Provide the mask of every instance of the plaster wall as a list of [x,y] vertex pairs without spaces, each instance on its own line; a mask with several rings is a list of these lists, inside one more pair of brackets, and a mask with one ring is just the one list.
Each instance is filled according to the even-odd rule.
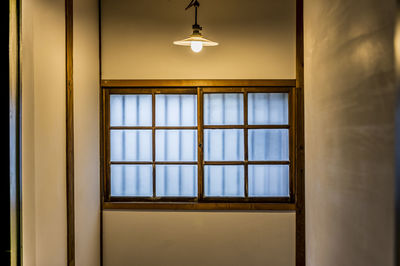
[[304,16],[305,32],[305,97],[306,175],[306,231],[307,265],[342,266],[393,265],[394,251],[394,159],[395,132],[394,127],[395,102],[398,92],[395,86],[394,55],[393,37],[396,5],[395,1],[364,0],[360,1],[332,1],[306,0]]
[[192,52],[189,47],[184,47],[173,45],[173,41],[180,40],[188,37],[192,32],[191,28],[194,23],[194,9],[184,10],[190,1],[180,0],[120,0],[116,1],[108,0],[102,0],[102,7],[102,79],[291,79],[295,78],[295,0],[254,0],[250,1],[230,0],[201,0],[198,15],[198,22],[203,28],[203,33],[207,38],[219,42],[220,46],[212,47],[205,47],[201,53],[197,54]]

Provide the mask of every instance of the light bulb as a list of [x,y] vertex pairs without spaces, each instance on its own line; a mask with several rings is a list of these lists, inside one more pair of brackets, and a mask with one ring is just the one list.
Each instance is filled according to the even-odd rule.
[[197,53],[201,51],[203,47],[203,43],[200,41],[191,41],[191,47],[192,51]]

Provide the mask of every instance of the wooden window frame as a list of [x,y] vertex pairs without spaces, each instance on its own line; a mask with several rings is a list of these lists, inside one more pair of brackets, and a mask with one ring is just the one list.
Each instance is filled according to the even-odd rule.
[[[185,210],[296,210],[296,176],[298,172],[296,161],[298,151],[296,143],[297,138],[298,116],[297,94],[295,80],[244,80],[192,81],[172,80],[162,81],[158,80],[154,81],[147,80],[129,81],[102,81],[101,88],[102,95],[101,108],[101,179],[102,209],[162,209]],[[153,168],[153,197],[119,197],[111,196],[110,186],[111,182],[110,133],[110,129],[145,129],[152,130],[152,162],[116,162],[112,164],[151,164]],[[155,129],[196,129],[198,133],[198,155],[197,162],[155,162]],[[198,197],[155,197],[155,166],[160,164],[166,165],[189,164],[198,166]],[[152,94],[152,126],[110,127],[110,111],[109,100],[111,94]],[[155,126],[155,98],[156,94],[190,94],[197,95],[197,126],[185,127],[163,127]],[[223,129],[229,129],[236,128],[244,130],[244,161],[203,162],[203,129]],[[248,197],[248,174],[247,167],[252,164],[273,165],[289,165],[289,197]],[[247,125],[247,93],[288,93],[288,112],[289,116],[288,125]],[[203,93],[243,93],[244,120],[243,125],[215,126],[203,125]],[[289,161],[248,161],[248,129],[262,129],[289,129]],[[244,165],[244,189],[245,193],[244,197],[204,197],[203,178],[203,165]]]

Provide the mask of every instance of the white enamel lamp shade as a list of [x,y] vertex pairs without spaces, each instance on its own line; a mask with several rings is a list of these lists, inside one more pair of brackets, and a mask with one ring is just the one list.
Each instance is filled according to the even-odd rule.
[[216,46],[219,44],[216,42],[214,42],[205,38],[201,35],[197,34],[193,34],[189,36],[191,37],[178,41],[174,41],[175,46],[176,45],[185,46],[190,46],[194,52],[199,52],[201,51],[203,46]]

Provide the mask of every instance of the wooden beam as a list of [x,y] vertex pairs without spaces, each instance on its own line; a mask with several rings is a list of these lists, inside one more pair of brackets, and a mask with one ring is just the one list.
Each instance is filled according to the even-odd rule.
[[175,87],[173,86],[180,87],[216,87],[220,86],[229,87],[229,86],[236,87],[255,87],[259,86],[278,87],[294,87],[296,84],[296,80],[289,79],[263,80],[224,80],[219,80],[101,80],[101,86],[106,88],[115,87]]
[[66,49],[66,186],[67,208],[67,262],[68,266],[75,266],[75,219],[74,196],[74,123],[73,100],[73,0],[65,0],[65,15]]

